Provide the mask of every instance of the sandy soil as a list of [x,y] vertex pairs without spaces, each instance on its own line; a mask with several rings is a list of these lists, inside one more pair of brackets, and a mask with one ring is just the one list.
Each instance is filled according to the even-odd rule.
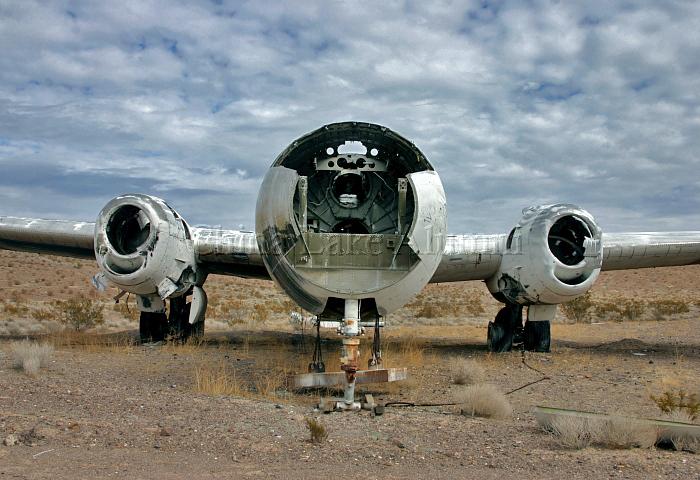
[[[593,294],[599,298],[666,298],[685,298],[693,305],[690,312],[665,321],[554,325],[552,354],[488,354],[484,346],[489,310],[497,307],[484,295],[482,300],[485,312],[458,323],[454,317],[444,318],[445,327],[435,327],[440,319],[415,319],[416,308],[403,309],[396,327],[386,329],[386,340],[396,346],[387,353],[387,361],[408,364],[411,381],[368,388],[380,401],[409,401],[423,403],[450,403],[460,387],[451,383],[450,361],[454,358],[475,358],[485,370],[487,380],[505,393],[542,377],[542,372],[550,378],[508,395],[515,412],[511,419],[493,420],[460,416],[456,407],[392,407],[382,417],[363,412],[324,415],[314,411],[313,404],[321,393],[292,394],[280,388],[266,394],[254,389],[238,395],[212,395],[197,391],[195,373],[199,367],[222,366],[254,386],[283,363],[299,371],[308,360],[311,345],[290,329],[282,313],[274,312],[257,325],[235,323],[232,329],[223,330],[225,319],[212,323],[222,329],[208,333],[202,346],[135,346],[112,334],[102,333],[83,346],[73,344],[57,333],[41,334],[58,328],[49,321],[33,319],[30,313],[50,298],[87,290],[85,282],[94,268],[90,263],[0,251],[0,285],[4,297],[28,308],[28,312],[2,310],[0,319],[15,330],[0,335],[0,441],[13,434],[21,441],[17,446],[0,446],[0,478],[323,478],[341,475],[371,478],[700,478],[700,455],[655,449],[611,450],[599,448],[568,450],[538,427],[530,409],[536,404],[658,418],[659,412],[650,395],[677,388],[697,391],[700,374],[700,341],[694,285],[700,277],[700,267],[605,273]],[[30,332],[58,344],[51,363],[34,378],[11,367],[10,342]],[[233,292],[247,304],[284,300],[268,282],[256,282],[249,286],[236,279],[215,279],[210,288],[224,299]],[[432,285],[424,296],[438,302],[483,288],[480,284]],[[317,418],[328,428],[329,440],[317,446],[309,441],[305,418]],[[134,321],[113,310],[103,332],[121,330],[134,334]],[[323,344],[330,360],[340,343],[328,335]]]

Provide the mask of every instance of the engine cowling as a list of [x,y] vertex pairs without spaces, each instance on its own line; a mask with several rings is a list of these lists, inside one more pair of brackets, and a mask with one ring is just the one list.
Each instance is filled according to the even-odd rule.
[[401,307],[425,286],[437,268],[444,248],[446,224],[446,202],[441,180],[427,159],[411,142],[385,127],[368,123],[347,122],[327,125],[296,140],[278,156],[263,180],[256,207],[256,232],[261,256],[271,276],[302,308],[325,317],[344,317],[345,300],[359,300],[361,316],[384,315]]
[[552,205],[531,207],[523,211],[523,215],[517,226],[509,234],[498,272],[486,282],[491,293],[501,302],[524,305],[559,304],[573,299],[587,292],[593,285],[601,270],[603,253],[602,244],[602,232],[591,214],[575,205],[567,204]]
[[[161,198],[138,194],[129,194],[115,197],[100,211],[95,228],[95,252],[97,261],[104,277],[122,290],[139,296],[139,306],[146,310],[162,310],[162,300],[186,294],[198,281],[198,272],[193,242],[188,224]],[[154,301],[159,304],[151,306]]]

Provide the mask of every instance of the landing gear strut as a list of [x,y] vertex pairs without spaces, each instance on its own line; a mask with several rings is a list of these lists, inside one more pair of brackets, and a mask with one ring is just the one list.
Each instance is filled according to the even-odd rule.
[[[139,330],[141,343],[156,342],[164,341],[169,337],[177,341],[184,342],[191,338],[198,338],[204,335],[204,316],[207,302],[205,292],[199,287],[194,287],[192,294],[192,301],[188,302],[188,294],[169,299],[169,311],[166,315],[164,303],[158,298],[163,311],[157,312],[141,311],[140,316]],[[193,307],[195,315],[194,322],[190,323]],[[141,300],[142,305],[147,303]]]

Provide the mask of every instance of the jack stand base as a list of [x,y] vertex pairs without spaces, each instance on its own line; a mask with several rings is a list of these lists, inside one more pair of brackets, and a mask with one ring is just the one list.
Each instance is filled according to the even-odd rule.
[[366,410],[373,411],[376,407],[372,394],[365,394],[365,402],[354,402],[351,404],[347,404],[343,399],[333,398],[322,398],[317,407],[324,413]]
[[[332,387],[341,387],[345,385],[346,381],[346,376],[345,372],[326,372],[324,373],[309,373],[296,375],[289,377],[289,385],[294,389],[305,388]],[[407,368],[379,368],[381,369],[362,370],[355,372],[355,380],[357,384],[378,383],[382,383],[405,380],[408,378]]]

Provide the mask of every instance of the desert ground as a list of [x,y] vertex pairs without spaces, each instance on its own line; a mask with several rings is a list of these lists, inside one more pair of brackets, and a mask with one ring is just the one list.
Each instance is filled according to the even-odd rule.
[[[560,311],[552,332],[552,353],[540,354],[516,351],[495,355],[485,351],[486,326],[499,307],[480,282],[430,285],[410,304],[388,318],[383,334],[385,365],[409,367],[409,381],[363,386],[360,393],[372,393],[379,402],[460,403],[468,386],[454,383],[467,368],[465,383],[492,384],[513,409],[497,418],[459,414],[464,405],[422,406],[387,406],[382,416],[367,411],[323,414],[314,408],[320,397],[334,396],[332,391],[293,392],[284,385],[288,374],[305,372],[314,347],[310,329],[288,321],[294,307],[272,282],[213,277],[205,284],[211,300],[204,340],[187,344],[137,345],[137,315],[133,297],[114,304],[115,289],[98,295],[89,283],[97,267],[94,262],[0,250],[0,478],[324,478],[342,476],[369,478],[700,478],[700,454],[661,448],[623,448],[598,442],[577,449],[539,427],[531,409],[538,404],[635,417],[665,418],[653,397],[676,393],[700,394],[700,293],[700,266],[603,273],[593,290],[587,310]],[[62,300],[84,297],[103,310],[104,323],[76,334],[63,324]],[[46,346],[44,365],[36,371],[16,365],[16,351],[24,340]],[[339,338],[330,331],[323,333],[324,360],[329,370],[338,370]],[[328,437],[311,442],[307,419],[319,421]],[[373,334],[368,331],[361,347],[366,359]]]

